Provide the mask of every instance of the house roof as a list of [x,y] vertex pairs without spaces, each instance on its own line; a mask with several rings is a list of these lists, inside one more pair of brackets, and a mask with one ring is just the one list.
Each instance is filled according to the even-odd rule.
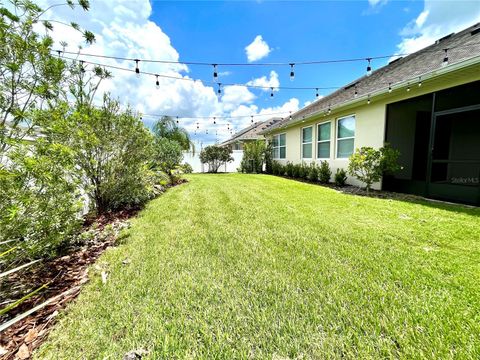
[[220,146],[227,145],[239,141],[251,140],[255,140],[263,138],[263,137],[260,133],[267,130],[271,126],[282,120],[278,117],[275,117],[261,122],[256,122],[248,127],[243,129],[236,133],[229,139],[220,144]]
[[[458,33],[453,33],[438,40],[433,44],[407,56],[395,59],[388,64],[372,72],[370,76],[363,76],[346,85],[327,96],[319,99],[278,122],[261,133],[266,134],[276,129],[286,127],[314,115],[341,107],[360,99],[388,92],[390,87],[393,91],[398,87],[409,86],[408,81],[412,86],[427,78],[429,74],[443,68],[447,68],[473,58],[480,56],[480,22]],[[446,53],[448,57],[448,66],[443,65]]]

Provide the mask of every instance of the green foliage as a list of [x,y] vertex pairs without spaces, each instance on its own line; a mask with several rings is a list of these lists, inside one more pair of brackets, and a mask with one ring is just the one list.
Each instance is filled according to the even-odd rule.
[[231,148],[226,147],[222,147],[214,145],[210,145],[203,149],[200,154],[200,159],[203,164],[208,164],[208,172],[214,173],[218,172],[219,167],[227,162],[233,161],[233,157],[231,156],[232,152]]
[[319,172],[319,181],[324,184],[328,184],[330,181],[332,173],[329,165],[328,161],[325,160],[320,163]]
[[153,152],[153,136],[145,127],[139,118],[128,108],[122,111],[118,102],[105,95],[103,99],[103,104],[101,108],[95,108],[87,104],[80,105],[72,111],[59,108],[44,115],[45,122],[44,129],[66,146],[72,149],[75,162],[79,170],[75,175],[86,182],[85,186],[88,194],[92,201],[93,210],[100,213],[125,207],[135,207],[141,205],[154,195],[154,184],[155,174],[149,169]]
[[284,176],[286,172],[286,167],[278,162],[276,161],[272,161],[272,163],[271,167],[272,171],[271,173],[274,175],[280,176]]
[[189,151],[190,149],[195,154],[195,148],[193,143],[189,135],[187,130],[179,126],[173,118],[166,116],[164,116],[155,123],[153,127],[153,131],[157,139],[164,138],[177,142],[180,146],[181,150]]
[[190,164],[185,162],[185,163],[181,165],[181,170],[182,168],[183,173],[188,174],[193,173],[193,169],[191,165]]
[[312,162],[308,168],[308,170],[307,179],[314,182],[318,181],[319,173],[319,169],[315,162]]
[[[16,260],[54,255],[57,248],[69,240],[69,236],[80,227],[78,216],[81,206],[78,182],[71,178],[70,174],[74,169],[74,163],[71,149],[47,139],[38,139],[34,144],[18,145],[9,152],[10,161],[8,165],[0,165],[0,242],[14,240],[10,243],[18,248],[11,254]],[[0,252],[5,249],[0,248]]]
[[273,174],[273,144],[270,142],[268,142],[266,146],[265,153],[265,170],[267,174]]
[[257,141],[245,142],[244,145],[243,157],[240,166],[240,172],[249,173],[261,173],[263,170],[263,165],[265,161],[266,153],[267,149],[265,141],[259,140],[255,140]]
[[295,175],[295,165],[293,163],[289,162],[288,161],[285,167],[285,175],[289,177],[294,177]]
[[342,168],[338,168],[334,176],[334,181],[336,186],[342,187],[345,186],[347,178],[347,174],[346,171]]
[[380,181],[383,174],[388,173],[393,173],[401,169],[397,162],[400,152],[392,148],[387,144],[378,150],[371,147],[363,147],[359,149],[357,148],[354,154],[351,155],[349,159],[348,173],[356,178],[365,184],[367,192],[371,190],[371,185],[376,182]]
[[154,142],[154,146],[155,156],[154,163],[155,167],[156,167],[170,176],[171,183],[177,183],[177,170],[180,166],[183,156],[182,149],[180,143],[174,140],[164,137],[157,137]]

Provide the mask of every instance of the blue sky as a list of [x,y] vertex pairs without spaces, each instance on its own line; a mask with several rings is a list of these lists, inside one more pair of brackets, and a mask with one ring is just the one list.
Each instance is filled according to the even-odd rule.
[[[480,1],[432,0],[284,1],[211,1],[92,0],[89,13],[62,7],[55,8],[47,14],[48,18],[69,23],[73,18],[83,27],[94,32],[97,38],[96,43],[83,49],[84,53],[134,58],[176,61],[196,61],[212,63],[232,62],[239,63],[288,62],[364,57],[413,52],[432,43],[439,38],[480,21]],[[154,87],[155,79],[145,75],[138,78],[127,72],[113,71],[114,78],[102,84],[101,91],[109,92],[142,113],[145,124],[151,125],[157,118],[148,114],[179,116],[181,125],[194,134],[198,123],[200,129],[194,139],[208,143],[214,143],[216,131],[221,142],[230,136],[226,123],[236,131],[250,124],[250,116],[254,115],[256,120],[264,120],[279,112],[287,116],[289,111],[295,111],[316,98],[314,90],[279,90],[272,99],[269,92],[242,86],[222,87],[222,97],[217,96],[217,87],[208,83],[212,81],[212,68],[192,65],[158,64],[140,63],[141,70],[189,79],[201,79],[202,83],[161,78],[159,90]],[[295,81],[289,81],[289,67],[279,66],[219,67],[219,82],[244,84],[249,83],[271,86],[318,87],[341,86],[365,74],[366,62],[295,66]],[[57,25],[53,34],[57,43],[68,42],[67,50],[75,51],[82,42],[81,35],[70,28]],[[130,61],[84,58],[106,64],[134,69],[134,64]],[[213,116],[231,117],[213,125]],[[373,62],[373,67],[377,68],[387,63],[388,59]],[[38,0],[44,8],[54,0]],[[325,96],[329,91],[320,91]]]

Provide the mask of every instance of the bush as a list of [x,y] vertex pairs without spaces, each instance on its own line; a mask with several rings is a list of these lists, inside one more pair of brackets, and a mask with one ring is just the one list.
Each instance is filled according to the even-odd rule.
[[347,178],[347,176],[346,171],[342,168],[338,168],[335,174],[334,179],[335,185],[341,187],[345,186]]
[[189,163],[185,163],[181,165],[181,170],[182,168],[183,173],[188,174],[193,173],[193,169],[192,167]]
[[179,182],[178,176],[178,172],[181,171],[180,163],[183,158],[182,148],[179,142],[172,140],[168,138],[164,137],[158,138],[158,136],[155,140],[154,145],[155,152],[154,167],[155,168],[167,174],[170,178],[170,183],[175,184]]
[[319,171],[317,166],[315,162],[312,162],[309,167],[308,170],[307,179],[314,182],[318,181]]
[[273,162],[274,164],[273,157],[273,144],[269,142],[266,147],[265,150],[265,170],[267,174],[273,174]]
[[214,145],[210,145],[203,149],[200,154],[200,159],[203,164],[208,164],[208,172],[213,173],[217,173],[220,166],[228,162],[234,161],[231,155],[232,151],[229,147],[222,147]]
[[397,161],[400,154],[398,150],[392,149],[387,143],[385,146],[377,150],[371,147],[363,147],[359,149],[356,149],[355,153],[350,156],[348,169],[348,173],[356,178],[365,184],[367,192],[369,192],[373,183],[380,181],[383,174],[397,172],[400,168]]
[[301,164],[293,164],[293,172],[292,177],[295,178],[300,178],[301,172],[302,174]]
[[285,167],[285,175],[289,177],[294,177],[295,173],[295,165],[293,163],[289,162],[288,161]]
[[261,173],[263,170],[263,165],[265,161],[266,149],[265,141],[259,140],[250,142],[246,142],[244,145],[243,157],[241,162],[239,171],[246,173]]
[[324,160],[320,163],[319,172],[319,181],[324,184],[328,184],[330,181],[332,173],[330,169],[329,164],[328,162]]

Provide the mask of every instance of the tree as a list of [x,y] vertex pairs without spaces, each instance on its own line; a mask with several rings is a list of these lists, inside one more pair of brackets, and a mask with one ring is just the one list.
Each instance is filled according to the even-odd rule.
[[171,183],[174,183],[176,175],[174,171],[180,164],[183,158],[182,149],[180,145],[177,141],[166,138],[156,138],[154,147],[155,147],[154,165],[164,172],[169,176]]
[[200,154],[200,159],[203,164],[208,163],[208,172],[214,173],[218,172],[219,167],[227,162],[233,161],[233,157],[231,156],[232,150],[227,147],[222,147],[214,145],[205,147]]
[[248,173],[261,173],[263,170],[263,165],[265,161],[266,153],[266,146],[265,141],[259,140],[244,143],[244,148],[243,157],[240,166],[240,171]]
[[356,149],[355,153],[351,155],[349,159],[348,172],[350,175],[355,177],[366,185],[367,194],[369,192],[373,183],[380,181],[383,174],[397,172],[400,168],[397,161],[400,154],[398,150],[392,149],[387,143],[385,146],[377,150],[371,147],[363,147],[359,149]]
[[153,153],[153,137],[151,133],[144,125],[138,116],[129,108],[122,110],[118,101],[111,99],[109,95],[104,95],[103,104],[99,109],[87,104],[78,105],[73,109],[58,108],[55,114],[49,114],[54,119],[52,127],[44,127],[48,134],[64,145],[72,149],[75,162],[79,169],[77,176],[85,183],[86,190],[92,201],[93,209],[98,213],[103,213],[110,210],[141,205],[153,195],[153,181],[154,175],[149,169]]
[[176,122],[170,117],[164,116],[155,123],[153,127],[153,132],[156,138],[166,138],[175,141],[179,143],[182,150],[188,151],[191,149],[194,154],[195,150],[194,144],[191,140],[187,130],[183,128],[178,126]]

